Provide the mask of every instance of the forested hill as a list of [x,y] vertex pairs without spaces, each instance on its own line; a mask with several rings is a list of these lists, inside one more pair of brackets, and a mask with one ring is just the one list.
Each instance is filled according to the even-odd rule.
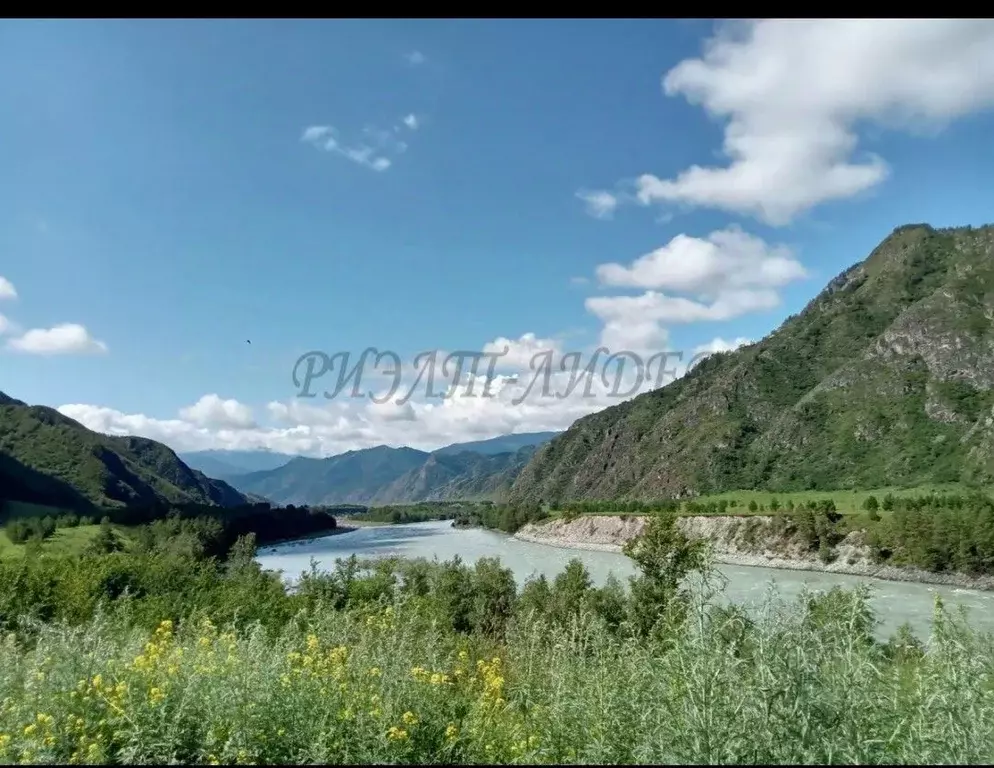
[[994,482],[994,392],[994,226],[937,230],[923,224],[895,229],[867,258],[839,275],[799,314],[757,344],[707,358],[689,374],[667,386],[577,421],[568,431],[541,447],[513,484],[510,501],[670,497],[735,489],[805,490],[948,482]]
[[253,501],[224,482],[210,478],[188,466],[167,446],[146,438],[110,436],[95,432],[51,408],[27,405],[0,392],[0,507],[4,501],[22,501],[74,510],[160,503],[169,504],[209,504],[227,507],[247,504]]

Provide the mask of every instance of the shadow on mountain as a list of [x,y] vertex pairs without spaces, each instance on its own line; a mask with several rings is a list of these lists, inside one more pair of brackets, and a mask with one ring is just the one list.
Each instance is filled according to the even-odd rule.
[[30,468],[8,454],[0,453],[0,518],[4,517],[3,502],[10,501],[56,507],[60,509],[83,513],[95,511],[94,505],[84,496],[69,484],[59,479]]

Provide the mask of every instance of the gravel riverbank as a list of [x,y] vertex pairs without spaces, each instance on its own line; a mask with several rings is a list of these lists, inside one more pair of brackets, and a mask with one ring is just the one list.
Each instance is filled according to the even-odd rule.
[[[774,535],[771,518],[760,516],[688,516],[679,518],[678,524],[685,534],[693,538],[705,538],[711,542],[715,560],[723,564],[766,568],[836,573],[888,580],[942,585],[968,589],[994,590],[994,576],[974,577],[959,573],[934,573],[915,568],[878,565],[872,561],[866,548],[860,544],[858,534],[850,534],[836,548],[836,558],[827,564],[793,538]],[[518,540],[571,549],[621,553],[625,542],[638,535],[644,526],[645,518],[634,516],[584,516],[568,522],[561,519],[525,526],[514,535]]]

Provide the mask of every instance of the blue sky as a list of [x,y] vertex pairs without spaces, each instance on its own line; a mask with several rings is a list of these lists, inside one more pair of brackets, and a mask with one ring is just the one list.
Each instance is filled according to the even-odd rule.
[[[145,433],[179,448],[266,447],[322,454],[384,442],[428,447],[509,432],[557,428],[611,401],[509,405],[502,400],[371,409],[365,402],[300,401],[291,380],[292,364],[306,350],[394,349],[406,364],[422,349],[477,350],[499,338],[563,350],[693,350],[720,340],[759,339],[810,300],[831,277],[863,257],[897,225],[924,220],[937,226],[987,223],[993,210],[994,30],[990,22],[759,22],[730,33],[707,21],[271,21],[6,21],[0,22],[0,97],[8,106],[0,128],[0,298],[0,328],[0,389],[29,402],[53,405],[103,431]],[[658,256],[632,272],[633,261],[656,250]],[[612,204],[592,209],[582,196]],[[694,165],[712,169],[682,177]]]

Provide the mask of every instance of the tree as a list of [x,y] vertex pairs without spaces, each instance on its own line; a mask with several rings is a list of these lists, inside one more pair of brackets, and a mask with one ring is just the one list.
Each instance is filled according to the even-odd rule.
[[691,541],[677,528],[677,516],[672,512],[653,515],[641,536],[628,542],[624,549],[625,554],[634,560],[642,575],[630,579],[631,595],[629,607],[632,626],[639,635],[647,635],[653,631],[664,614],[674,608],[680,617],[686,605],[685,594],[680,592],[680,584],[689,573],[704,569],[704,542],[700,540]]
[[121,545],[110,523],[109,518],[104,516],[96,534],[89,544],[89,552],[96,554],[105,554],[121,550]]
[[229,553],[227,564],[228,570],[234,572],[241,571],[255,566],[255,556],[257,548],[256,541],[256,536],[254,532],[239,536],[235,541]]
[[483,634],[493,637],[501,637],[514,611],[517,589],[512,570],[501,567],[498,558],[481,558],[476,564],[474,572],[473,597],[470,619],[475,629]]
[[877,500],[875,496],[871,495],[866,498],[863,504],[864,509],[869,512],[873,512],[877,510],[879,505]]
[[518,613],[522,616],[526,616],[534,612],[537,616],[543,616],[548,613],[551,602],[551,591],[547,579],[543,573],[536,578],[529,578],[525,584],[518,599]]
[[752,499],[749,503],[748,507],[749,511],[754,513],[758,510],[758,506],[756,501]]
[[552,618],[565,625],[571,618],[579,613],[586,602],[592,584],[588,571],[579,559],[573,558],[569,562],[563,572],[557,575],[553,583],[551,595]]

